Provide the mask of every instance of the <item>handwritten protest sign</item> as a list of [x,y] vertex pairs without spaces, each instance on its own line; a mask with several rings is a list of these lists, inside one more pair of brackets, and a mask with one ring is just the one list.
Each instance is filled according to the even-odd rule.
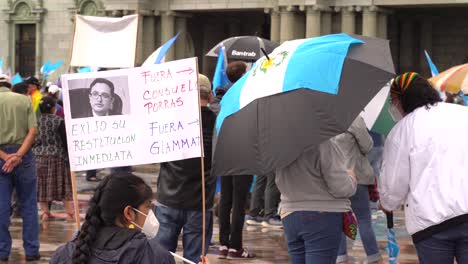
[[191,158],[201,156],[199,111],[197,58],[192,58],[145,67],[89,73],[70,74],[62,76],[68,149],[70,158],[70,164],[73,171],[154,163]]

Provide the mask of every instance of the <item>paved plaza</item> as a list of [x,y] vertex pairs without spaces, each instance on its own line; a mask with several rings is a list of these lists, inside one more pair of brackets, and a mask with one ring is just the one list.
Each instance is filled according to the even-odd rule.
[[[208,255],[211,263],[265,263],[289,263],[289,259],[283,231],[271,230],[259,227],[248,227],[244,228],[244,246],[257,255],[257,258],[250,260],[221,260],[217,258],[218,227],[215,223],[214,235],[215,245],[211,247]],[[41,244],[40,253],[43,257],[41,261],[35,263],[48,263],[52,255],[58,246],[71,239],[76,229],[74,223],[69,223],[61,219],[65,214],[61,203],[55,203],[53,207],[56,209],[53,213],[58,219],[48,222],[40,222],[40,238]],[[395,229],[397,234],[397,238],[401,249],[399,260],[400,264],[418,263],[415,249],[408,234],[405,232],[403,213],[398,211],[395,216]],[[13,239],[13,250],[9,263],[26,263],[22,247],[21,233],[22,227],[21,219],[13,217],[10,229]],[[90,197],[93,189],[98,184],[85,181],[85,177],[83,173],[77,173],[77,178],[81,211],[83,218],[87,207],[87,201]],[[374,212],[372,216],[379,246],[383,255],[386,256],[385,248],[387,244],[386,222],[384,214],[380,212]],[[363,246],[359,239],[353,243],[349,242],[348,245],[351,258],[351,263],[367,263]],[[139,175],[155,189],[156,183],[157,167],[141,166],[136,168],[135,174]],[[100,177],[104,177],[108,172],[106,169],[99,172]],[[181,251],[182,246],[180,242],[178,251]]]

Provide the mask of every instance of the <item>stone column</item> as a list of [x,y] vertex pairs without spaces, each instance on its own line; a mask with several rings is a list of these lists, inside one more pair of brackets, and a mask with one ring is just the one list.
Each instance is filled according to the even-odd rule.
[[[168,41],[170,39],[175,35],[174,27],[175,23],[175,20],[174,13],[170,11],[166,11],[168,12],[163,12],[161,15],[161,45]],[[170,48],[172,49],[169,49],[165,56],[166,60],[167,61],[174,60],[175,56],[174,48]]]
[[143,44],[142,58],[141,62],[145,62],[143,61],[154,52],[156,48],[156,42],[155,37],[156,33],[155,24],[155,18],[153,14],[149,14],[146,16],[142,16],[143,22],[143,29],[140,31],[144,31],[144,34],[142,34],[142,40],[140,40]]
[[35,54],[36,52],[35,65],[35,75],[38,76],[39,76],[41,65],[42,67],[42,23],[41,19],[38,18],[36,21],[36,49]]
[[413,21],[409,20],[404,20],[402,23],[400,35],[400,72],[402,73],[410,70],[414,71],[414,64],[415,60],[414,53],[414,38]]
[[342,18],[341,25],[341,31],[344,33],[351,34],[355,34],[355,12],[354,7],[350,6],[352,7],[347,7],[341,8],[341,20]]
[[7,20],[8,26],[8,53],[7,62],[13,74],[16,71],[15,66],[15,38],[16,40],[15,31],[15,24],[12,22],[14,21],[9,20],[8,22]]
[[384,11],[378,13],[377,24],[377,35],[379,38],[388,39],[388,14]]
[[306,8],[306,38],[316,37],[321,35],[321,11],[319,7],[315,6],[310,6]]
[[280,13],[278,9],[279,8],[269,9],[271,19],[270,36],[271,41],[279,43],[280,41]]
[[175,24],[176,32],[180,34],[178,38],[174,44],[175,52],[175,58],[177,59],[181,59],[186,57],[186,43],[187,25],[187,21],[186,17],[176,17]]
[[294,29],[295,21],[294,12],[294,8],[290,6],[291,7],[285,7],[281,9],[280,33],[280,43],[290,40],[294,39],[294,34],[295,30]]
[[321,14],[321,34],[324,35],[331,34],[332,30],[332,15],[331,11],[327,11],[322,11]]
[[431,72],[424,52],[425,49],[429,54],[431,57],[432,53],[432,36],[432,27],[433,27],[432,23],[432,19],[425,16],[421,22],[421,26],[420,30],[421,34],[420,43],[419,62],[420,66],[419,72],[424,76],[429,77],[431,76]]
[[362,33],[362,35],[367,36],[373,37],[377,37],[377,8],[374,6],[364,7],[363,12]]

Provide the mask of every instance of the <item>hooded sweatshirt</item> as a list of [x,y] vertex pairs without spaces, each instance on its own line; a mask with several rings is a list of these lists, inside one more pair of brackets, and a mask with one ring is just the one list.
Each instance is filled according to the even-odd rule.
[[343,153],[333,140],[328,140],[318,147],[303,153],[298,159],[286,167],[276,171],[276,183],[281,193],[281,214],[283,215],[297,211],[346,212],[351,210],[349,198],[355,193],[357,186],[356,181],[348,175]]

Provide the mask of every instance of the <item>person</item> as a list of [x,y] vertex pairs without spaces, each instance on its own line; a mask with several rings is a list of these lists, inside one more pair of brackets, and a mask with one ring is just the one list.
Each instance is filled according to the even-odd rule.
[[14,85],[13,86],[11,90],[12,90],[12,92],[28,96],[28,84],[24,83],[26,82],[21,82]]
[[28,84],[28,94],[30,97],[32,103],[33,109],[33,110],[36,114],[36,116],[38,119],[40,115],[39,104],[43,96],[41,92],[40,93],[41,87],[41,85],[38,79],[32,76],[25,80],[26,84]]
[[67,221],[74,221],[74,217],[73,202],[69,164],[67,152],[67,146],[65,126],[63,118],[55,115],[56,103],[55,99],[48,96],[42,98],[39,104],[41,115],[39,119],[39,134],[34,145],[33,150],[36,157],[36,163],[38,175],[38,200],[42,211],[41,220],[47,221],[53,218],[50,211],[52,201],[63,201],[67,216]]
[[276,170],[276,183],[281,194],[280,213],[282,220],[291,264],[335,263],[336,261],[343,230],[343,213],[351,210],[349,198],[356,192],[357,183],[353,171],[345,166],[346,159],[334,140],[327,140],[314,149],[306,151],[291,164],[283,168]]
[[11,237],[9,232],[12,190],[14,185],[18,199],[21,205],[21,214],[23,221],[23,227],[22,231],[23,243],[27,261],[40,260],[39,249],[39,230],[36,186],[37,182],[35,159],[31,149],[37,134],[37,123],[35,114],[30,99],[23,95],[14,93],[10,90],[11,86],[8,76],[4,75],[0,75],[0,261],[8,261],[11,249],[12,243]]
[[246,73],[247,69],[247,65],[245,62],[241,61],[234,61],[229,63],[226,69],[226,74],[231,83],[225,86],[221,87],[215,87],[215,95],[214,101],[210,103],[209,107],[214,113],[218,114],[220,110],[220,102],[225,93],[229,90],[232,85]]
[[78,108],[81,111],[77,112],[72,112],[72,118],[77,118],[92,117],[101,116],[122,115],[121,110],[114,107],[114,103],[116,99],[116,95],[114,90],[114,84],[110,81],[106,79],[102,78],[97,78],[90,84],[89,93],[89,101],[90,107]]
[[411,72],[397,76],[394,80],[391,87],[391,102],[389,111],[394,120],[398,121],[389,134],[384,147],[383,162],[380,178],[380,207],[386,211],[392,211],[398,209],[403,203],[405,210],[406,227],[414,242],[420,262],[426,264],[443,264],[454,263],[454,258],[459,263],[468,263],[468,182],[466,174],[466,170],[468,163],[468,142],[463,140],[468,132],[468,111],[466,107],[454,104],[443,103],[438,92],[428,82],[417,73]]
[[[277,213],[278,209],[278,205],[280,200],[280,194],[275,182],[275,172],[271,172],[265,175],[259,175],[256,180],[252,194],[249,213],[246,217],[246,224],[254,226],[261,225],[264,227],[276,229],[281,229],[282,227],[281,219]],[[262,217],[260,213],[261,213],[262,207],[264,212]]]
[[[242,246],[242,233],[245,217],[245,206],[247,198],[251,185],[253,179],[252,175],[232,175],[230,176],[222,176],[220,180],[221,184],[221,192],[218,217],[219,217],[219,233],[220,237],[219,258],[239,259],[252,258],[255,255]],[[246,71],[246,63],[239,61],[235,61],[228,64],[226,71],[229,80],[234,83],[242,77]],[[216,89],[217,95],[217,99],[209,107],[216,113],[220,112],[219,104],[223,94],[232,86],[230,84],[226,87]],[[231,216],[231,209],[232,211],[232,219]]]
[[158,222],[152,211],[154,206],[152,202],[153,196],[152,189],[139,177],[129,173],[117,173],[108,176],[100,182],[94,194],[89,202],[89,207],[83,224],[76,238],[58,249],[50,260],[50,264],[65,264],[69,263],[78,264],[130,263],[171,264],[176,262],[167,250],[163,249],[156,240],[148,239],[154,237],[158,231]]
[[[155,209],[155,213],[160,223],[160,228],[156,240],[164,247],[168,250],[175,252],[181,231],[183,228],[183,256],[188,259],[194,262],[198,262],[202,253],[202,233],[203,235],[202,222],[203,218],[202,211],[202,184],[201,165],[200,158],[189,159],[162,163],[160,169],[157,185],[158,186],[156,195],[158,203]],[[203,132],[203,142],[205,170],[206,205],[207,210],[206,215],[206,242],[204,246],[207,253],[212,231],[213,216],[212,213],[216,183],[216,178],[211,174],[212,140],[216,116],[207,106],[213,98],[210,81],[206,76],[199,74],[198,79],[200,95],[201,113],[201,117]]]
[[[20,210],[20,206],[19,202],[17,198],[16,191],[13,184],[12,206],[11,215],[16,218],[20,218],[21,216]],[[28,86],[26,83],[22,82],[14,85],[11,89],[12,92],[20,94],[27,96],[28,94]]]
[[[337,145],[347,159],[346,167],[353,169],[357,179],[358,186],[355,194],[350,198],[352,210],[357,218],[358,228],[367,257],[368,263],[384,263],[380,253],[372,225],[370,205],[369,186],[374,184],[376,180],[374,171],[367,157],[373,147],[373,141],[371,136],[368,132],[364,119],[360,116],[358,116],[347,131],[337,136],[332,139]],[[343,232],[338,253],[337,263],[348,263],[347,246],[347,238]]]
[[58,105],[59,99],[59,97],[61,92],[61,88],[54,84],[50,84],[46,89],[46,91],[45,95],[50,97],[54,99],[56,103],[56,110],[55,114],[60,117],[63,118],[64,118],[64,111],[63,107],[59,104]]

